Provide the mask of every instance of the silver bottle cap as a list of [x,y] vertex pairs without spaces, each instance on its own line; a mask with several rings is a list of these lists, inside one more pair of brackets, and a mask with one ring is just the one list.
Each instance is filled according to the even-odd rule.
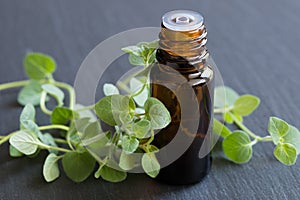
[[162,21],[164,26],[169,29],[175,31],[189,31],[194,30],[200,28],[203,24],[203,16],[199,13],[194,11],[186,10],[175,10],[169,12],[164,15],[163,14]]

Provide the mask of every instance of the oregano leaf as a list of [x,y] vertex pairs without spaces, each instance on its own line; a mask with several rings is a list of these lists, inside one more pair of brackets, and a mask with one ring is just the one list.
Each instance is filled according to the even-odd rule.
[[47,55],[40,53],[30,53],[25,56],[23,64],[24,64],[26,75],[31,79],[40,80],[45,78],[52,74],[56,69],[56,64],[53,58]]
[[274,156],[282,163],[286,165],[290,166],[294,164],[295,164],[297,157],[297,151],[295,147],[291,144],[285,143],[279,143],[274,150]]
[[259,105],[260,104],[260,100],[258,97],[251,95],[245,95],[241,96],[235,101],[233,109],[234,113],[235,113],[242,116],[247,116],[251,114]]
[[249,161],[251,159],[252,155],[252,148],[251,141],[249,137],[245,132],[241,131],[236,131],[224,138],[222,145],[224,153],[230,160],[236,163],[245,163]]
[[288,123],[283,120],[276,117],[270,117],[268,127],[268,131],[270,134],[272,138],[275,145],[277,145],[279,142],[280,138],[285,136],[289,130],[289,126]]
[[47,182],[51,182],[58,178],[60,174],[60,173],[57,161],[60,159],[56,154],[50,153],[47,157],[44,163],[43,168],[43,175],[45,179]]

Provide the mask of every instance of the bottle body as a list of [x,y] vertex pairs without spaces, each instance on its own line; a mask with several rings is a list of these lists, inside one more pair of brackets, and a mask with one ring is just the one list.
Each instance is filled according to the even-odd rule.
[[198,182],[209,172],[211,165],[211,161],[209,139],[212,129],[213,115],[213,102],[214,80],[213,68],[208,64],[209,54],[205,46],[206,38],[202,36],[206,31],[204,26],[192,30],[180,32],[168,29],[162,23],[162,30],[160,34],[160,41],[156,56],[159,65],[152,68],[150,75],[151,83],[151,95],[163,102],[171,114],[172,120],[168,126],[157,133],[153,142],[159,149],[166,147],[171,143],[176,136],[181,138],[175,145],[175,149],[166,152],[164,156],[159,157],[158,160],[167,158],[176,151],[176,144],[178,149],[182,144],[187,146],[181,151],[176,160],[163,167],[158,175],[157,179],[170,184],[189,184]]

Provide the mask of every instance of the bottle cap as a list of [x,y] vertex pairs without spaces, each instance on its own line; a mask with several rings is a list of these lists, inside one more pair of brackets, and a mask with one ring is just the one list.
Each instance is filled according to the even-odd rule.
[[173,10],[175,11],[171,11],[163,15],[162,20],[164,26],[169,29],[175,31],[189,31],[194,30],[200,28],[203,24],[203,16],[199,13],[194,11],[186,10]]

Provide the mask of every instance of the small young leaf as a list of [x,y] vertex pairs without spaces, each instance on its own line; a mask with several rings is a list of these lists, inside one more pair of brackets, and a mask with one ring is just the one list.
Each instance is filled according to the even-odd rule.
[[220,86],[215,89],[214,102],[214,106],[216,107],[223,108],[227,106],[232,106],[236,100],[237,100],[239,96],[234,90],[230,88],[225,86],[225,87]]
[[295,147],[297,151],[297,155],[300,154],[300,134],[299,130],[295,127],[290,125],[289,132],[288,130],[287,134],[283,136],[283,143],[287,143],[291,144]]
[[76,182],[81,182],[85,180],[92,172],[94,168],[96,162],[94,158],[87,152],[81,153],[73,152],[69,152],[64,155],[62,162],[63,168],[67,176],[72,180]]
[[9,145],[9,153],[11,157],[19,157],[23,156],[23,153],[22,153],[16,149],[13,145]]
[[115,182],[120,182],[126,179],[127,175],[126,172],[120,171],[117,170],[109,167],[105,165],[106,166],[103,166],[100,172],[102,179],[103,179],[110,182],[117,183]]
[[151,124],[149,120],[143,119],[139,121],[135,123],[134,122],[132,129],[134,133],[137,138],[141,139],[145,138],[145,137],[150,130],[151,128]]
[[142,166],[144,170],[150,177],[155,178],[159,173],[160,169],[160,165],[156,158],[155,154],[153,153],[145,153],[142,158]]
[[294,164],[295,164],[297,157],[297,153],[296,148],[291,144],[285,143],[281,143],[277,145],[274,151],[274,156],[282,163],[286,165],[290,166]]
[[127,152],[122,151],[120,158],[119,165],[123,170],[131,170],[134,166],[134,157],[130,154],[125,153]]
[[127,53],[132,54],[136,56],[141,56],[141,48],[138,46],[127,46],[129,47],[125,47],[121,49],[123,51]]
[[223,142],[223,150],[225,155],[232,161],[236,163],[245,163],[247,162],[251,159],[252,155],[252,145],[250,145],[251,141],[248,135],[242,131],[236,131],[226,137]]
[[32,79],[29,84],[22,88],[18,95],[18,103],[24,106],[28,104],[31,104],[35,106],[39,105],[40,103],[41,93],[42,95],[43,90],[40,83],[37,81],[33,81]]
[[216,119],[214,119],[213,128],[213,133],[214,133],[221,136],[225,138],[226,137],[231,134],[231,131],[219,121]]
[[57,161],[59,160],[59,158],[56,154],[50,153],[47,157],[44,163],[43,168],[43,175],[45,179],[47,182],[51,182],[58,178],[60,174]]
[[146,120],[147,118],[151,123],[152,128],[155,129],[161,129],[166,127],[171,121],[171,117],[169,112],[162,102],[161,104],[159,100],[152,97],[150,97],[145,103]]
[[136,138],[125,135],[122,139],[122,148],[124,151],[128,153],[132,153],[138,148],[139,142]]
[[223,114],[224,121],[229,124],[232,124],[234,121],[232,117],[231,118],[231,113],[229,112],[227,112]]
[[11,137],[9,141],[11,145],[13,145],[17,150],[26,155],[30,155],[35,153],[37,150],[40,143],[40,141],[32,135],[31,134],[24,131],[19,131]]
[[260,100],[258,97],[251,95],[245,95],[241,96],[235,101],[233,110],[234,112],[235,113],[242,116],[247,116],[251,114],[259,105],[260,104]]
[[272,137],[274,143],[276,146],[279,142],[280,138],[284,136],[288,133],[289,129],[289,126],[287,122],[283,121],[283,120],[276,117],[270,117],[268,126],[268,130],[270,134]]
[[64,125],[68,123],[70,119],[71,120],[75,118],[78,117],[78,114],[70,109],[65,107],[56,107],[53,111],[51,117],[51,123],[53,124],[57,124]]
[[159,152],[159,148],[153,145],[149,145],[147,151],[147,152],[151,153],[149,152],[155,153]]
[[23,109],[21,114],[20,117],[20,121],[30,120],[34,121],[35,119],[35,109],[32,104],[27,104]]
[[103,91],[106,97],[107,96],[108,96],[116,94],[120,94],[119,90],[118,89],[115,85],[111,84],[105,83],[103,87]]
[[43,79],[47,77],[53,73],[56,69],[56,64],[53,58],[47,55],[39,53],[30,53],[26,55],[23,62],[27,76],[32,79],[39,80]]
[[46,84],[42,85],[43,90],[56,99],[58,103],[58,106],[62,106],[63,105],[64,95],[63,91],[57,87],[51,84]]
[[134,65],[135,66],[143,66],[145,65],[144,58],[139,56],[133,55],[135,54],[130,54],[129,56],[129,60],[130,64]]

